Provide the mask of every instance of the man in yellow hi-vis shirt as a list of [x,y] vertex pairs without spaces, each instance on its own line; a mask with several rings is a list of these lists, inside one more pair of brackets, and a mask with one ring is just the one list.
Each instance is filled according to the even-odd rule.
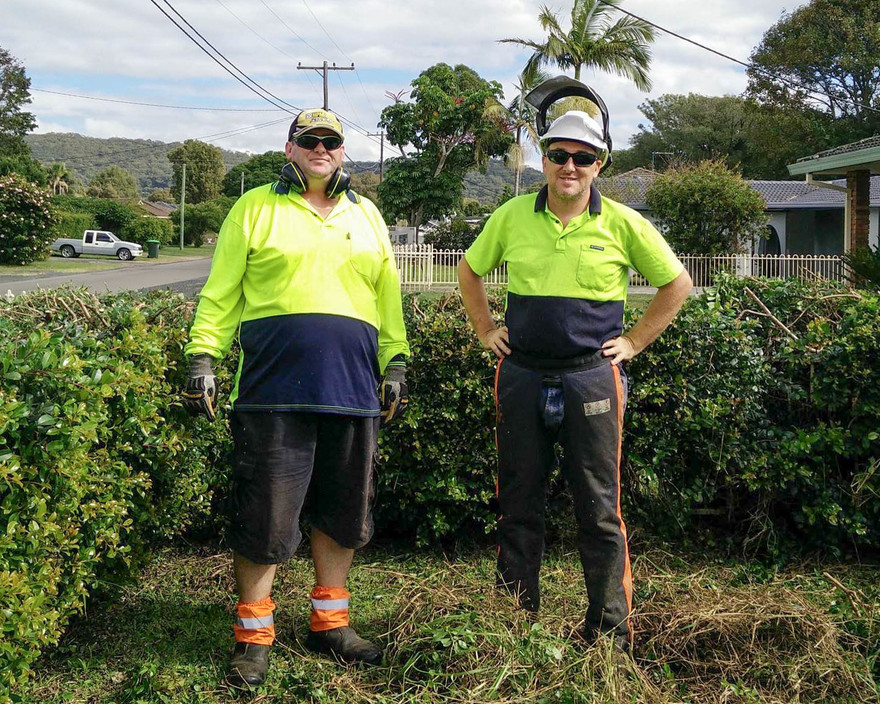
[[[592,182],[611,155],[606,113],[604,128],[585,112],[569,111],[555,120],[541,139],[543,170],[548,184],[538,193],[516,197],[498,208],[459,264],[459,283],[468,315],[483,347],[497,354],[496,384],[499,505],[497,583],[516,595],[522,608],[537,612],[540,599],[538,576],[544,547],[544,497],[556,441],[564,447],[562,471],[573,495],[578,528],[578,543],[589,600],[583,636],[591,642],[601,633],[610,633],[622,651],[630,648],[631,577],[625,525],[620,514],[620,447],[627,383],[620,363],[630,359],[652,342],[672,320],[692,287],[690,277],[655,228],[636,212],[602,196]],[[658,291],[642,318],[625,336],[622,327],[630,267],[641,272]],[[494,325],[481,277],[506,262],[509,279],[505,326]]]
[[229,535],[239,600],[234,628],[236,643],[228,678],[234,684],[258,685],[266,678],[269,650],[275,637],[271,589],[278,564],[290,559],[300,542],[299,517],[304,504],[312,528],[310,537],[316,584],[310,595],[312,610],[306,647],[351,662],[380,663],[383,651],[354,632],[348,621],[349,594],[345,586],[354,551],[367,543],[373,534],[374,464],[380,415],[387,423],[406,408],[405,358],[410,354],[403,322],[399,280],[385,223],[374,204],[349,190],[349,176],[343,171],[343,126],[333,113],[317,109],[302,111],[290,126],[285,151],[289,161],[277,182],[248,191],[234,205],[221,228],[209,277],[203,289],[186,352],[190,360],[190,377],[183,395],[186,408],[213,418],[217,391],[211,363],[227,354],[234,337],[242,350],[232,396],[231,425],[235,446]]

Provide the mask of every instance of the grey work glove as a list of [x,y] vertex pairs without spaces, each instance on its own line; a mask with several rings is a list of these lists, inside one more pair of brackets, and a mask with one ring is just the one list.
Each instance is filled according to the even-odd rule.
[[399,417],[406,411],[408,404],[408,387],[406,381],[406,367],[400,356],[400,362],[396,356],[388,365],[385,376],[382,381],[379,389],[380,411],[381,424],[387,424]]
[[183,405],[192,416],[203,414],[212,422],[216,416],[215,407],[217,395],[216,377],[212,369],[213,358],[206,354],[195,354],[190,357],[189,366],[189,377],[181,395]]

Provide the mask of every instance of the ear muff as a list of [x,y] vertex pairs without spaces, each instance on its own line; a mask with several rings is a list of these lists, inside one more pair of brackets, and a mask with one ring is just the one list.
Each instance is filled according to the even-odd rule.
[[[273,190],[278,194],[287,195],[291,189],[299,193],[306,192],[308,185],[307,178],[300,167],[291,161],[284,165]],[[351,177],[349,173],[340,168],[333,172],[326,186],[325,193],[328,197],[334,198],[349,190],[351,185]]]
[[537,110],[536,119],[536,129],[539,137],[546,133],[549,127],[547,123],[547,113],[552,104],[565,97],[577,96],[586,98],[595,104],[599,109],[602,120],[603,140],[608,147],[607,156],[600,170],[604,171],[612,162],[612,141],[609,130],[609,113],[606,105],[602,98],[592,89],[588,86],[567,76],[561,75],[545,81],[534,89],[525,97],[526,101]]

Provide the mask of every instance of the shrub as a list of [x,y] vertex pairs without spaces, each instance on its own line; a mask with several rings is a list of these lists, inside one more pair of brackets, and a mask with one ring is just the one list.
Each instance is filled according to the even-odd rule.
[[163,244],[170,244],[174,242],[175,229],[170,219],[150,217],[141,217],[127,224],[120,236],[124,239],[138,243],[145,246],[147,240],[157,240]]
[[[462,304],[456,293],[439,297],[409,295],[404,298],[405,321],[412,353],[408,366],[410,402],[407,414],[380,433],[380,462],[376,508],[377,533],[414,539],[421,545],[468,534],[485,532],[493,524],[494,512],[489,505],[493,497],[496,460],[492,430],[494,426],[494,356],[480,350],[478,341],[467,322]],[[499,309],[500,299],[493,295],[494,308]]]
[[[880,300],[825,283],[743,280],[722,276],[715,294],[690,300],[669,330],[630,364],[633,384],[624,453],[628,463],[632,510],[655,529],[685,535],[708,518],[720,529],[718,535],[740,546],[744,539],[775,554],[809,547],[838,551],[848,546],[880,546],[880,506],[869,498],[880,493],[880,354],[875,341],[880,338]],[[776,319],[772,320],[755,299],[760,299]]]
[[92,215],[92,222],[95,229],[106,230],[118,235],[133,221],[140,218],[140,213],[124,203],[111,200],[98,198],[69,196],[53,196],[53,202],[57,208],[70,212],[85,213]]
[[481,229],[480,225],[471,225],[462,218],[454,218],[440,224],[429,232],[425,233],[425,243],[433,245],[437,250],[458,250],[467,249],[475,240]]
[[[198,247],[202,245],[206,234],[219,231],[226,216],[235,203],[236,198],[222,196],[212,200],[192,205],[187,205],[185,209],[184,226],[184,235],[185,243]],[[173,223],[175,238],[179,239],[179,221],[175,219]]]
[[855,249],[843,255],[843,259],[851,271],[850,279],[854,286],[880,292],[880,247],[873,248],[869,247]]
[[767,219],[764,200],[742,177],[719,161],[705,161],[694,165],[686,165],[672,169],[656,177],[646,193],[646,202],[653,214],[658,225],[675,251],[690,254],[723,254],[743,251],[756,237],[765,237]]
[[2,305],[0,321],[0,497],[0,701],[26,673],[41,649],[56,643],[68,619],[82,609],[87,595],[97,584],[117,581],[134,571],[151,542],[178,534],[188,526],[207,522],[212,502],[212,486],[220,484],[214,473],[227,465],[222,454],[228,446],[223,423],[207,424],[189,417],[175,401],[185,373],[179,367],[192,308],[181,296],[156,291],[141,299],[129,295],[99,299],[83,291],[58,290],[24,295]]
[[58,211],[58,222],[54,229],[57,237],[72,238],[77,238],[81,237],[84,231],[90,229],[94,229],[92,214],[80,212]]
[[22,265],[46,258],[50,252],[49,246],[54,239],[53,227],[57,220],[54,210],[51,206],[48,192],[15,173],[11,173],[5,176],[0,176],[0,263]]

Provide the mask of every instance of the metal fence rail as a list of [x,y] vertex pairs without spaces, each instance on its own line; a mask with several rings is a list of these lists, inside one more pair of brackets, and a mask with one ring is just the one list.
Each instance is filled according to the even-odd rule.
[[[823,279],[838,281],[846,281],[845,265],[841,257],[834,255],[728,255],[714,256],[678,255],[680,259],[692,277],[695,288],[712,286],[717,273],[723,271],[739,276],[761,276],[771,278],[796,278],[804,280]],[[456,267],[465,250],[436,250],[430,245],[398,245],[393,248],[403,289],[409,291],[440,290],[451,290],[457,287],[457,276]],[[506,266],[502,266],[486,275],[484,279],[487,286],[503,286],[507,284]],[[630,271],[630,287],[649,286],[648,282],[637,272]]]

